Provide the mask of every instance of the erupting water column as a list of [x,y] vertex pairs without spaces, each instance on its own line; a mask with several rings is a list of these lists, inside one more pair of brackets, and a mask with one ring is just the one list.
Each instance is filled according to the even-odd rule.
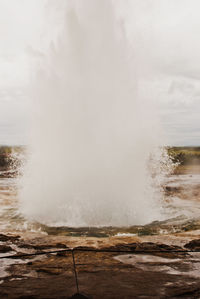
[[152,187],[152,178],[147,166],[149,155],[156,145],[152,130],[155,121],[150,109],[144,110],[149,104],[149,99],[141,99],[137,93],[137,55],[127,42],[123,28],[115,16],[112,1],[104,0],[67,1],[65,21],[57,45],[51,45],[48,55],[44,58],[42,68],[37,72],[31,93],[34,107],[32,129],[29,148],[31,153],[24,171],[23,186],[21,193],[21,212],[29,219],[52,225],[81,226],[122,226],[145,223],[158,218],[159,208],[159,202]]

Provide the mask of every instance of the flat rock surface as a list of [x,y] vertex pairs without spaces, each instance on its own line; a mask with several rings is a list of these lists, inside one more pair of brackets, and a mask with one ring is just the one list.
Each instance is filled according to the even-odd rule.
[[[5,251],[1,256],[12,254],[16,255],[16,259],[9,258],[0,260],[2,272],[0,270],[0,298],[9,298],[13,299],[20,298],[51,299],[71,298],[77,292],[72,255],[71,251],[67,252],[70,248],[76,248],[74,254],[80,292],[86,295],[90,298],[138,298],[200,298],[200,253],[186,253],[181,251],[191,248],[199,247],[199,240],[198,236],[187,235],[165,236],[165,244],[162,237],[156,236],[147,236],[142,238],[134,237],[89,238],[85,237],[51,236],[39,234],[24,234],[23,232],[22,237],[18,236],[1,235],[1,246],[12,249],[11,253]],[[60,253],[37,255],[42,252],[56,251],[57,249]],[[106,251],[109,252],[96,252],[95,249]],[[23,256],[26,254],[37,254],[32,256]],[[172,244],[175,237],[177,244]]]

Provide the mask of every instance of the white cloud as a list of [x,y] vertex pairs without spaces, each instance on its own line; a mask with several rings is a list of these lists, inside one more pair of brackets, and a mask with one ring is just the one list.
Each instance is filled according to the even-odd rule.
[[28,105],[28,100],[25,96],[25,88],[29,80],[31,73],[31,55],[27,51],[28,45],[37,46],[42,44],[42,31],[44,20],[44,7],[47,1],[43,0],[0,0],[0,82],[0,144],[21,143],[25,143],[27,131]]
[[168,143],[173,144],[200,145],[200,125],[199,121],[200,105],[200,20],[199,16],[200,6],[200,1],[196,0],[142,0],[129,1],[132,8],[129,12],[129,23],[127,24],[130,40],[134,34],[138,38],[133,40],[133,49],[136,49],[136,54],[140,52],[139,61],[141,68],[140,80],[142,81],[141,86],[146,89],[146,96],[155,98],[158,104],[160,117]]

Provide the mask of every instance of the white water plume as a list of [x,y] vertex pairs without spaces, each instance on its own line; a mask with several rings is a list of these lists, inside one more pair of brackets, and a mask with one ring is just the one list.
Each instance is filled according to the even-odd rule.
[[[149,157],[159,143],[159,127],[153,105],[150,96],[141,96],[140,89],[142,72],[146,68],[142,64],[141,53],[130,46],[122,23],[116,16],[114,2],[106,0],[63,1],[58,2],[66,12],[57,43],[52,44],[48,52],[41,61],[39,69],[35,77],[31,92],[34,107],[33,112],[32,131],[30,135],[30,156],[26,165],[22,182],[23,186],[21,193],[21,212],[29,219],[52,225],[81,226],[101,226],[105,225],[122,226],[146,223],[160,218],[161,196],[153,186],[153,180],[151,172],[147,166]],[[133,45],[138,42],[136,33]]]

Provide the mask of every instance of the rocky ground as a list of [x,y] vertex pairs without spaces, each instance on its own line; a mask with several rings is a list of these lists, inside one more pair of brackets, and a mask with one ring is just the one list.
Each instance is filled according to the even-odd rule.
[[[156,222],[149,225],[127,228],[115,229],[116,228],[89,230],[68,229],[41,227],[42,232],[13,231],[11,235],[5,231],[0,236],[0,298],[23,299],[55,299],[74,298],[73,294],[77,293],[74,271],[72,252],[67,250],[74,248],[74,254],[80,292],[84,294],[89,298],[111,298],[115,299],[138,298],[200,298],[200,251],[200,222],[199,218],[187,221],[179,219],[170,221]],[[200,185],[195,183],[189,186],[185,183],[178,187],[173,177],[172,184],[165,187],[165,192],[168,197],[175,195],[185,201],[192,200],[198,203],[200,198]],[[199,164],[198,167],[179,167],[176,174],[200,174]],[[8,177],[8,172],[2,172],[2,177]],[[53,251],[61,251],[56,253],[48,253]],[[7,258],[12,255],[16,258]],[[93,249],[103,250],[97,252]],[[25,254],[37,254],[29,256]]]
[[[54,236],[31,233],[16,236],[0,235],[0,250],[1,256],[16,255],[15,259],[0,259],[1,266],[0,273],[1,278],[0,285],[0,298],[34,298],[55,298],[69,298],[77,292],[75,280],[72,256],[72,252],[64,252],[26,257],[17,257],[23,254],[77,248],[75,252],[75,260],[80,292],[85,294],[90,298],[200,298],[200,253],[196,252],[185,253],[185,250],[195,251],[200,250],[199,230],[194,232],[170,235],[137,237],[131,236],[114,236],[109,238]],[[126,253],[108,252],[78,251],[78,249],[97,249],[117,251],[127,251]]]

